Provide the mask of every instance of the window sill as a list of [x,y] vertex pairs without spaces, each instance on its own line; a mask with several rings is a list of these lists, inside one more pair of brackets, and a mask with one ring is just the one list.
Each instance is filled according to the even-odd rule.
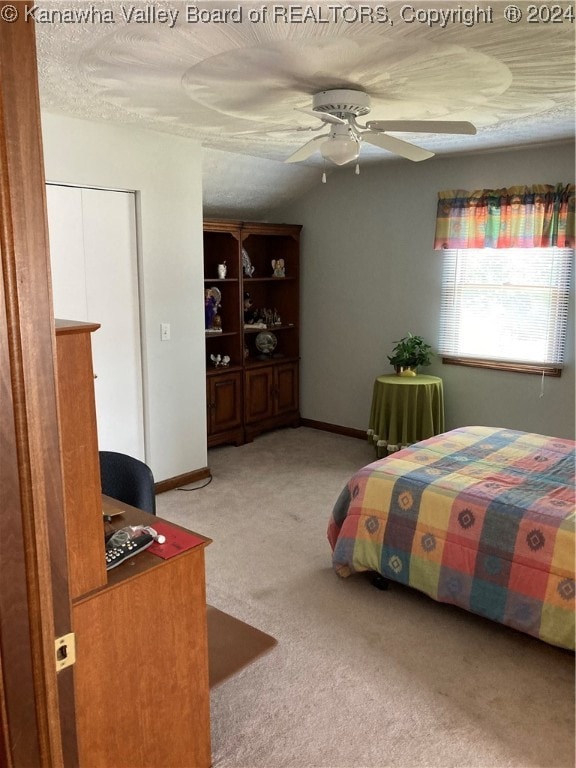
[[456,365],[512,372],[554,377],[560,377],[563,369],[547,365],[540,365],[487,360],[455,357],[442,357],[442,364]]

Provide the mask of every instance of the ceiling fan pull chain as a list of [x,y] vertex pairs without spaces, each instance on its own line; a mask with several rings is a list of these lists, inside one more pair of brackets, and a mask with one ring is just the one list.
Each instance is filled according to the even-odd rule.
[[325,184],[326,184],[327,180],[325,169],[322,174],[322,183]]
[[360,169],[359,164],[357,161],[355,168],[355,174],[358,175],[360,174]]

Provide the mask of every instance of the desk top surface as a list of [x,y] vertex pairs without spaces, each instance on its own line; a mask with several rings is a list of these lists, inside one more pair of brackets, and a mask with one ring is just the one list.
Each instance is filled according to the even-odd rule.
[[419,374],[413,377],[394,375],[385,375],[377,377],[376,381],[383,384],[400,385],[410,386],[432,384],[442,384],[442,379],[438,377],[429,375],[423,375]]
[[129,525],[142,525],[154,527],[155,521],[162,521],[202,539],[201,543],[167,560],[163,559],[147,550],[139,552],[137,557],[127,559],[115,568],[107,571],[107,583],[73,600],[74,605],[92,599],[109,588],[116,587],[155,568],[164,567],[173,560],[192,555],[200,549],[204,548],[211,543],[211,539],[171,522],[119,501],[103,494],[102,496],[104,516],[112,517],[108,520],[103,516],[103,538],[105,532],[116,530]]

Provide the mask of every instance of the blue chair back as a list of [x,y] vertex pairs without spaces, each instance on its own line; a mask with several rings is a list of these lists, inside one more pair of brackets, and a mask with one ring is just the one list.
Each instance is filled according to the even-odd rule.
[[126,454],[107,451],[99,451],[102,493],[120,501],[155,515],[156,511],[153,471],[143,462]]

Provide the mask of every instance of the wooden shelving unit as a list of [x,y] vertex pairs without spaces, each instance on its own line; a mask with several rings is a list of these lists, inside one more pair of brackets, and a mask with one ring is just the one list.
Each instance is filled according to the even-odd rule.
[[[300,226],[217,220],[206,220],[204,224],[204,289],[217,288],[221,294],[221,332],[206,331],[208,447],[231,441],[238,445],[269,429],[299,423],[299,250]],[[269,309],[277,314],[279,321],[264,328],[245,325],[244,302],[248,294],[253,310]],[[273,333],[278,343],[271,355],[265,355],[257,349],[256,339],[263,329]],[[272,260],[284,259],[285,277],[273,276]],[[215,367],[212,357],[228,355],[230,362],[227,368]],[[226,262],[227,272],[224,279],[218,277],[218,265]],[[243,264],[243,254],[247,254],[253,273],[249,275]]]

